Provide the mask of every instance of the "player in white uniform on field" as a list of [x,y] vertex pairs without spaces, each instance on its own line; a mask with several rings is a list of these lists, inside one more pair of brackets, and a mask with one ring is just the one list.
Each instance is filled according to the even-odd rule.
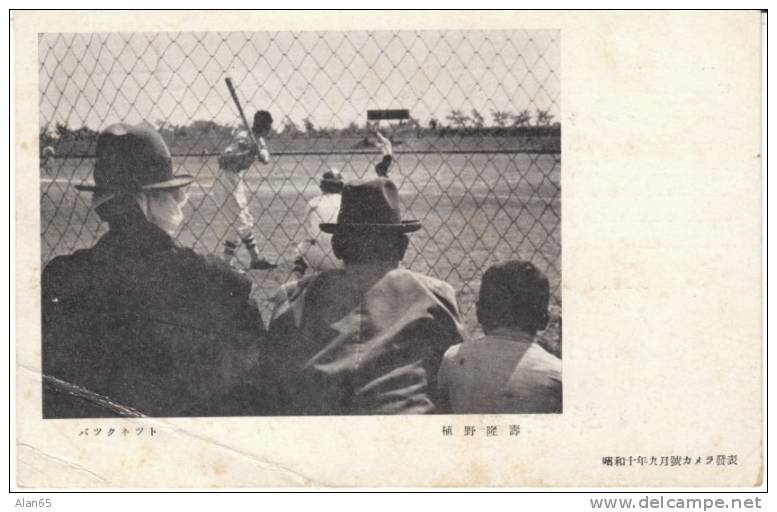
[[54,160],[56,153],[54,146],[59,142],[59,135],[55,132],[50,132],[46,135],[49,140],[49,144],[44,147],[41,151],[40,160],[40,167],[50,176],[54,165]]
[[270,156],[263,138],[271,131],[273,119],[269,112],[261,110],[255,113],[252,128],[253,134],[257,141],[259,148],[254,145],[247,131],[238,131],[234,140],[219,157],[219,166],[222,172],[214,186],[214,195],[221,211],[227,217],[230,227],[234,227],[240,239],[232,238],[228,233],[224,243],[224,258],[230,265],[234,264],[236,253],[242,242],[250,254],[250,269],[266,270],[278,267],[259,255],[253,231],[255,220],[250,210],[246,186],[242,173],[251,166],[256,158],[266,166]]
[[[343,185],[342,173],[336,168],[332,168],[322,176],[320,187],[322,194],[311,199],[308,204],[305,225],[307,238],[297,246],[297,255],[294,261],[294,272],[301,276],[309,269],[318,272],[343,267],[343,263],[334,256],[331,245],[331,236],[322,232],[318,225],[322,223],[336,223],[340,207],[341,192]],[[391,141],[378,131],[375,131],[376,140],[376,146],[381,149],[382,157],[381,161],[375,165],[375,173],[381,177],[387,177],[391,165],[393,161],[393,151]]]
[[305,222],[306,238],[297,248],[297,256],[294,262],[294,272],[302,276],[308,268],[316,272],[338,268],[342,268],[342,262],[334,256],[331,245],[331,236],[321,231],[319,225],[323,223],[335,223],[340,209],[341,193],[344,184],[341,172],[334,168],[332,168],[322,176],[319,186],[321,194],[313,198],[308,202]]

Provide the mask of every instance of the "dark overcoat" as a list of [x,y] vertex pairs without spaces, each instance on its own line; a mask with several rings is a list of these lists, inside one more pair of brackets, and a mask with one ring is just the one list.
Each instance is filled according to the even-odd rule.
[[256,371],[260,344],[266,333],[258,307],[251,297],[251,282],[214,257],[205,257],[178,245],[168,234],[144,219],[113,227],[91,248],[53,259],[42,272],[43,374],[43,416],[49,418],[112,416],[135,412],[150,416],[192,416],[257,414],[263,411],[260,377]]
[[463,341],[464,331],[454,289],[447,283],[409,270],[376,264],[348,266],[282,285],[275,299],[275,308],[269,326],[268,347],[264,360],[270,365],[263,373],[272,377],[277,414],[296,415],[392,414],[423,414],[436,412],[436,377],[443,354],[449,347]]

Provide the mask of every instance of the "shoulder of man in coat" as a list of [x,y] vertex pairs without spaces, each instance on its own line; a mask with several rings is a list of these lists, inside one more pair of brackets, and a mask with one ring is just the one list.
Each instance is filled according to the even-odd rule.
[[394,271],[394,272],[406,274],[410,276],[417,281],[430,290],[433,294],[451,304],[455,309],[458,315],[458,306],[456,296],[456,292],[452,285],[440,279],[407,269],[401,268]]
[[202,255],[189,248],[178,247],[173,249],[175,258],[184,269],[183,273],[192,277],[197,275],[208,276],[215,281],[232,297],[238,299],[247,299],[251,293],[253,282],[246,276],[236,271],[222,259],[214,255]]
[[[271,317],[270,322],[289,312],[293,305],[300,304],[305,292],[309,287],[319,276],[319,274],[313,274],[297,280],[288,282],[281,285],[277,290],[271,300],[273,307],[273,311]],[[297,308],[298,313],[295,316],[295,320],[299,321],[298,315],[301,315],[301,309]]]
[[87,285],[86,277],[90,274],[87,267],[91,264],[91,249],[80,249],[69,255],[57,256],[48,263],[42,272],[41,283],[44,301],[71,294],[76,295],[79,289]]

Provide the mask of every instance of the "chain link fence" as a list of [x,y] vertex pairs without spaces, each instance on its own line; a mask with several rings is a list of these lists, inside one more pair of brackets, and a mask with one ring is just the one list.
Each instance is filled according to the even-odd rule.
[[[318,183],[323,172],[335,166],[349,179],[371,177],[380,155],[371,142],[371,129],[380,128],[394,143],[395,161],[390,174],[399,187],[407,218],[421,219],[424,229],[413,235],[404,265],[450,282],[458,291],[461,308],[471,329],[475,330],[474,304],[483,270],[495,262],[518,258],[533,261],[551,280],[554,323],[545,336],[560,349],[561,274],[560,205],[559,39],[557,31],[458,31],[376,32],[146,33],[92,33],[40,34],[39,41],[41,180],[41,246],[43,265],[55,256],[93,245],[105,229],[89,206],[90,196],[75,191],[74,185],[91,180],[97,132],[113,122],[150,122],[165,137],[173,153],[175,172],[196,175],[178,240],[201,253],[221,253],[224,240],[231,235],[229,220],[212,191],[221,184],[217,156],[231,141],[239,119],[223,79],[232,76],[246,110],[269,109],[277,121],[267,143],[272,154],[270,166],[256,165],[245,173],[260,253],[280,266],[272,271],[249,271],[246,256],[238,263],[255,284],[255,293],[268,318],[269,300],[277,286],[291,278],[295,247],[305,238],[304,223],[307,202],[319,192]],[[367,109],[408,109],[410,119],[367,123]]]

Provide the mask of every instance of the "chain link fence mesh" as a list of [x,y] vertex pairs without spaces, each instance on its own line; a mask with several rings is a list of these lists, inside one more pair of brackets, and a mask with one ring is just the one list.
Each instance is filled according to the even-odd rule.
[[[231,142],[239,117],[223,81],[227,75],[233,78],[246,111],[269,109],[277,122],[267,142],[273,158],[268,166],[257,165],[245,172],[261,255],[280,264],[272,271],[249,271],[245,253],[239,265],[253,281],[265,318],[269,317],[269,300],[277,286],[291,278],[295,247],[303,240],[306,203],[317,194],[320,175],[331,167],[341,169],[346,179],[371,177],[380,155],[371,142],[371,129],[380,128],[394,143],[395,161],[390,174],[400,189],[406,217],[420,219],[425,229],[412,235],[404,265],[450,282],[456,288],[469,328],[476,329],[474,305],[482,273],[492,263],[515,258],[530,260],[546,273],[551,283],[554,324],[545,336],[560,344],[561,279],[560,198],[559,53],[558,31],[424,31],[416,32],[100,33],[40,34],[39,43],[41,178],[41,248],[43,265],[55,256],[93,245],[105,229],[89,206],[89,195],[75,192],[74,185],[91,180],[97,132],[114,122],[149,122],[163,134],[174,157],[174,172],[196,175],[178,240],[202,253],[221,253],[224,240],[231,235],[230,220],[213,190],[221,185],[217,156]],[[409,109],[411,119],[368,124],[367,109]]]

